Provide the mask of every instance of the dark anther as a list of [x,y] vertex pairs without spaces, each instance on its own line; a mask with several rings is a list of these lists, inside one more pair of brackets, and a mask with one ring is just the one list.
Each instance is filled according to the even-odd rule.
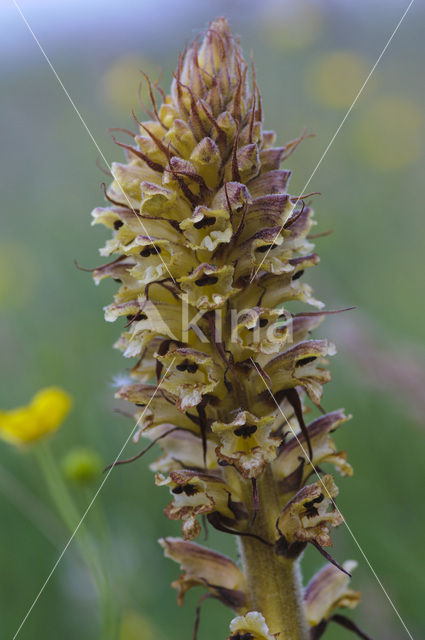
[[162,250],[154,245],[150,247],[149,246],[145,247],[141,252],[140,250],[140,256],[144,257],[148,257],[151,255],[160,254]]
[[141,311],[140,311],[136,313],[138,314],[132,315],[134,314],[127,315],[126,318],[129,322],[138,321],[147,319],[147,316]]
[[123,226],[123,222],[120,220],[115,220],[113,224],[115,230],[117,230]]
[[237,436],[242,436],[243,438],[247,438],[257,431],[257,426],[255,425],[245,425],[235,429],[233,433]]
[[194,223],[194,227],[197,229],[201,229],[205,227],[214,225],[216,221],[216,217],[205,217],[199,221]]
[[249,632],[238,632],[230,636],[231,640],[252,640],[254,639],[254,635]]
[[197,494],[198,492],[198,488],[191,484],[187,484],[182,487],[182,491],[187,495],[185,496],[192,496]]
[[292,276],[292,281],[299,279],[304,273],[304,270],[300,270]]
[[318,515],[318,510],[315,506],[315,504],[317,504],[321,503],[324,499],[324,494],[319,494],[321,495],[312,500],[305,503],[304,504],[305,511],[308,518]]
[[182,371],[187,371],[190,373],[194,373],[198,370],[198,366],[196,363],[192,363],[186,360],[181,363],[177,365],[176,366],[177,370]]
[[178,486],[173,489],[172,488],[172,493],[175,494],[179,494],[183,493],[183,488],[182,486]]
[[218,278],[219,277],[206,275],[201,278],[195,281],[195,284],[200,287],[203,286],[213,285],[217,283],[218,282]]
[[264,253],[274,248],[279,245],[273,244],[269,244],[267,245],[263,245],[256,248],[255,251],[259,253]]
[[298,360],[295,366],[297,367],[306,365],[312,362],[317,359],[317,356],[310,356]]

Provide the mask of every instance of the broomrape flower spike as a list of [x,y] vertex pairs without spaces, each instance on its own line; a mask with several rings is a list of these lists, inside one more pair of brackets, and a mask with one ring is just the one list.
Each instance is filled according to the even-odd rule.
[[[152,107],[147,121],[139,122],[132,145],[119,143],[125,150],[126,162],[112,164],[113,181],[106,191],[109,203],[93,212],[94,223],[106,225],[113,233],[100,254],[114,258],[93,271],[96,284],[108,276],[120,284],[113,302],[104,309],[107,321],[124,320],[117,348],[136,361],[131,370],[132,381],[119,387],[116,396],[133,404],[138,427],[134,442],[146,437],[151,444],[125,462],[132,462],[158,443],[162,456],[150,466],[156,474],[156,484],[169,490],[172,498],[164,513],[171,519],[182,521],[183,538],[165,538],[160,541],[167,556],[181,565],[182,573],[175,583],[180,605],[188,588],[201,585],[205,590],[197,609],[195,636],[198,629],[200,603],[207,597],[217,598],[238,614],[230,624],[229,640],[305,640],[320,637],[332,619],[365,638],[353,622],[333,612],[335,607],[354,607],[361,596],[347,587],[352,562],[340,567],[323,548],[331,545],[331,533],[343,520],[333,501],[339,491],[330,473],[315,482],[309,481],[318,464],[330,463],[342,476],[353,474],[344,452],[337,449],[330,434],[348,419],[340,409],[326,414],[321,408],[323,385],[330,380],[326,358],[336,353],[333,344],[310,336],[327,314],[304,280],[305,272],[319,261],[310,237],[314,213],[301,196],[288,193],[290,170],[282,166],[306,135],[282,146],[274,146],[275,134],[263,128],[262,103],[253,65],[249,68],[225,18],[219,18],[180,56],[168,96],[149,82]],[[241,565],[194,542],[206,521],[218,530],[237,536]],[[329,560],[303,593],[298,563],[308,542]],[[298,300],[319,310],[290,315],[290,302]],[[304,417],[310,406],[317,407],[325,414],[306,424]],[[155,395],[155,380],[162,380],[160,392]]]

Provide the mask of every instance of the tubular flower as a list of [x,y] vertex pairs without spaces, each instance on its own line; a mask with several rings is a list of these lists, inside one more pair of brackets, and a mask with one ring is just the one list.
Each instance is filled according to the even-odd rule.
[[[349,577],[344,574],[331,564],[327,564],[314,576],[307,586],[304,595],[307,616],[310,624],[315,626],[330,618],[335,609],[345,607],[352,609],[356,607],[360,600],[361,594],[348,587]],[[357,563],[353,561],[348,561],[344,563],[344,568],[350,572],[357,567]]]
[[184,596],[187,590],[195,586],[202,586],[208,589],[212,596],[217,598],[225,604],[236,611],[241,612],[245,610],[246,596],[246,585],[244,575],[234,562],[225,556],[194,543],[184,541],[178,538],[164,538],[159,541],[164,550],[166,556],[179,563],[183,572],[179,578],[172,584],[178,591],[178,602],[182,605]]
[[[345,575],[337,568],[331,564],[327,564],[309,581],[304,594],[304,600],[306,613],[311,629],[311,640],[317,640],[321,638],[326,629],[329,622],[333,621],[352,631],[365,640],[371,639],[362,631],[357,626],[352,620],[340,614],[334,614],[335,609],[343,608],[354,609],[358,604],[362,595],[348,586],[349,577]],[[342,567],[347,573],[355,569],[358,564],[354,561],[346,561]]]
[[[346,460],[346,452],[337,450],[330,434],[351,417],[344,415],[343,411],[339,410],[324,415],[311,422],[307,427],[307,432],[313,451],[313,457],[310,461],[308,456],[306,435],[298,433],[288,440],[272,466],[281,491],[289,492],[298,490],[310,475],[314,472],[314,468],[323,463],[328,462],[333,464],[342,475],[350,476],[354,473],[351,466]],[[299,451],[302,446],[302,452]]]
[[337,495],[338,491],[331,475],[325,475],[321,481],[304,487],[286,505],[279,516],[277,523],[277,527],[284,542],[283,547],[286,551],[286,544],[289,548],[294,544],[315,541],[321,546],[331,546],[331,541],[329,535],[331,527],[339,526],[343,521],[342,515],[335,508],[333,498]]
[[[261,97],[255,77],[225,19],[220,18],[211,24],[201,41],[196,40],[179,59],[169,95],[148,80],[152,104],[149,121],[138,121],[132,144],[116,141],[125,151],[125,162],[112,164],[112,182],[106,190],[107,205],[93,211],[93,224],[103,224],[113,234],[100,253],[111,260],[92,272],[96,283],[110,277],[120,284],[113,300],[105,309],[106,320],[124,322],[116,347],[135,362],[131,370],[132,382],[121,386],[116,396],[131,403],[137,424],[136,443],[143,437],[162,448],[162,456],[150,466],[156,473],[156,485],[169,488],[173,499],[164,511],[171,520],[182,520],[184,542],[166,538],[161,542],[167,555],[181,564],[185,573],[177,581],[181,601],[187,587],[202,583],[217,598],[231,601],[242,617],[232,621],[231,640],[307,640],[310,626],[295,568],[308,541],[320,549],[330,544],[330,529],[343,521],[333,501],[338,492],[331,475],[309,485],[304,485],[318,464],[331,463],[345,476],[352,472],[343,452],[338,452],[329,434],[347,419],[341,411],[326,414],[305,426],[304,414],[320,406],[324,386],[330,379],[326,358],[336,353],[333,343],[310,336],[327,314],[303,277],[319,260],[309,235],[314,224],[312,207],[306,205],[303,196],[288,193],[290,174],[285,163],[305,136],[281,146],[274,146],[275,134],[264,129]],[[240,571],[228,560],[189,541],[199,536],[202,521],[238,537],[242,566]],[[293,300],[316,308],[290,315]]]
[[183,519],[183,533],[185,538],[193,539],[200,534],[201,527],[195,516],[211,514],[219,514],[221,521],[234,525],[237,519],[242,519],[248,515],[243,505],[233,491],[231,486],[215,475],[208,473],[202,473],[186,470],[171,471],[167,478],[157,475],[156,484],[160,486],[168,486],[174,497],[173,501],[167,506],[165,513],[172,520]]
[[58,429],[71,409],[72,402],[70,397],[64,390],[54,387],[48,387],[37,392],[28,405],[7,411],[0,411],[0,437],[16,445],[33,443],[39,440]]

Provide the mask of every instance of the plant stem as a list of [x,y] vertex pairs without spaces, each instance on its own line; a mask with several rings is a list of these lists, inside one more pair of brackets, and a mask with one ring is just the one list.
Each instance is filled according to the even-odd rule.
[[84,523],[80,523],[80,514],[70,493],[64,481],[55,459],[47,443],[42,442],[33,448],[50,494],[61,517],[72,535],[78,527],[76,540],[82,556],[90,572],[99,597],[102,614],[102,637],[106,640],[114,640],[117,636],[118,615],[110,583],[97,550],[86,528]]
[[[274,548],[250,537],[239,537],[239,547],[242,564],[250,595],[250,608],[260,612],[265,618],[271,633],[280,633],[279,640],[309,640],[309,635],[307,622],[304,615],[300,574],[297,560],[290,560],[276,554]],[[268,467],[259,481],[259,507],[257,515],[250,531],[271,542],[276,539],[275,523],[281,509],[278,493],[271,468]],[[251,484],[245,483],[244,491],[246,500],[252,499]]]

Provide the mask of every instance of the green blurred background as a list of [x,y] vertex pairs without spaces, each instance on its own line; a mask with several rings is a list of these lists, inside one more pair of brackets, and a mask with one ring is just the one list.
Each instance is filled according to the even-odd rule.
[[[323,193],[314,199],[319,232],[333,229],[334,233],[317,241],[322,265],[311,275],[317,295],[331,308],[355,305],[358,309],[326,323],[321,332],[338,342],[339,353],[332,363],[334,381],[324,392],[325,409],[345,407],[355,418],[336,435],[337,444],[348,451],[355,478],[340,481],[339,507],[414,638],[424,632],[424,399],[425,373],[423,276],[425,244],[423,217],[425,114],[423,6],[415,3],[308,188]],[[39,388],[53,384],[64,387],[74,397],[74,410],[50,443],[58,460],[78,444],[98,450],[105,463],[112,461],[128,435],[133,423],[114,412],[113,379],[129,365],[112,346],[120,327],[104,323],[102,309],[112,297],[114,282],[95,287],[89,274],[76,270],[72,260],[89,267],[101,263],[97,252],[107,234],[90,226],[90,210],[104,201],[100,186],[105,176],[95,167],[98,153],[12,2],[0,2],[0,42],[2,229],[0,243],[1,372],[0,407],[6,409],[26,403]],[[314,134],[290,160],[292,193],[300,193],[408,3],[400,2],[343,2],[294,0],[275,2],[175,1],[59,2],[23,1],[21,8],[109,162],[123,158],[105,131],[110,126],[130,126],[129,111],[137,102],[140,67],[155,78],[163,70],[162,86],[167,89],[178,51],[217,15],[227,14],[247,53],[254,52],[267,126],[276,130],[281,143],[298,136],[305,126]],[[191,638],[196,593],[188,594],[186,607],[178,609],[170,582],[178,576],[178,567],[163,557],[156,538],[179,533],[180,526],[162,516],[169,492],[155,487],[147,463],[156,456],[113,471],[87,520],[94,535],[100,518],[105,518],[111,547],[99,538],[98,545],[114,577],[115,595],[124,617],[120,640],[163,640]],[[68,538],[46,509],[53,511],[33,455],[0,442],[0,637],[11,639]],[[99,639],[97,598],[80,554],[72,544],[21,631],[19,638]],[[408,636],[345,526],[335,533],[334,557],[359,561],[352,584],[365,595],[354,618],[375,639],[393,640]],[[231,614],[215,601],[206,602],[201,620],[199,640],[225,639]],[[234,541],[213,532],[208,543],[234,556]],[[308,551],[303,566],[306,581],[323,562],[318,554]],[[100,483],[101,477],[87,490],[74,490],[82,512]],[[346,630],[330,627],[326,637],[332,640],[350,638]],[[130,443],[125,454],[136,451]]]

